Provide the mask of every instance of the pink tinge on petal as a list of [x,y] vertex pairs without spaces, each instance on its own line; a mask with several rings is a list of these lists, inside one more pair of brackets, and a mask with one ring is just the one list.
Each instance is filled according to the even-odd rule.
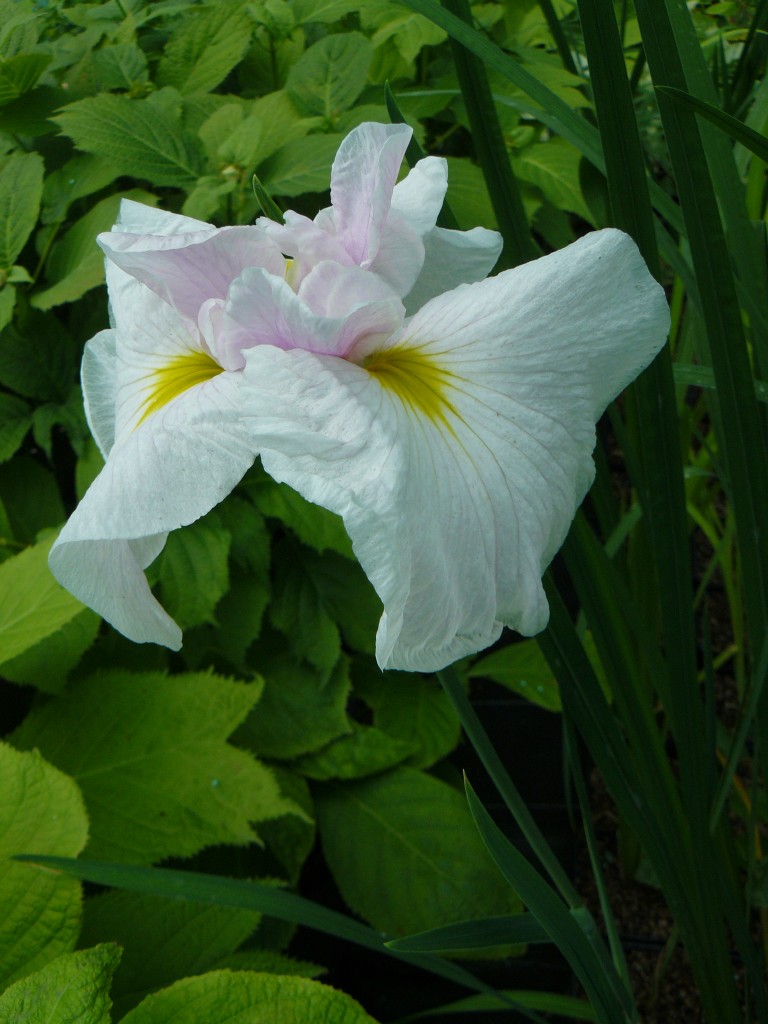
[[[233,285],[225,308],[221,335],[216,343],[224,366],[241,366],[245,352],[255,346],[266,345],[286,350],[301,349],[315,353],[345,357],[361,339],[372,334],[388,336],[403,323],[404,309],[398,297],[394,295],[379,281],[360,283],[360,277],[371,278],[357,268],[340,268],[333,263],[321,265],[321,273],[317,275],[319,284],[332,271],[342,274],[349,288],[349,298],[356,299],[341,316],[324,316],[313,311],[291,288],[284,280],[257,269],[246,270]],[[341,302],[341,288],[336,297]],[[382,297],[372,298],[375,292]]]
[[425,256],[424,241],[399,214],[391,212],[388,221],[381,235],[379,247],[375,258],[370,265],[369,270],[384,279],[400,297],[405,296],[411,291],[423,267]]
[[412,131],[408,126],[365,123],[354,130],[343,140],[333,164],[331,180],[331,196],[334,212],[336,234],[355,263],[367,269],[378,252],[381,234],[389,214],[393,192],[399,171]]
[[402,320],[402,304],[394,291],[381,277],[354,266],[342,267],[331,261],[325,261],[316,265],[301,283],[297,291],[299,297],[313,313],[323,317],[337,318],[347,316],[360,306],[375,302],[393,302]]
[[296,289],[308,272],[320,262],[330,260],[342,265],[351,266],[353,262],[343,245],[328,228],[333,228],[333,218],[327,218],[323,226],[300,214],[286,210],[284,224],[278,224],[261,217],[256,223],[282,252],[294,261],[290,273],[290,282]]
[[257,226],[242,226],[167,236],[133,235],[123,232],[103,233],[97,240],[109,260],[125,272],[148,287],[185,317],[195,321],[204,302],[212,298],[225,299],[231,282],[247,267],[261,267],[281,276],[285,269],[285,261],[278,246]]

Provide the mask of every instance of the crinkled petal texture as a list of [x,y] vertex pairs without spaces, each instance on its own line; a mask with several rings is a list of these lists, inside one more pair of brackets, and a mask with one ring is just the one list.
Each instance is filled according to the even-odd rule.
[[540,576],[564,538],[576,509],[593,479],[594,422],[608,403],[649,362],[664,343],[670,320],[663,292],[649,274],[633,242],[619,231],[596,232],[562,251],[482,282],[460,287],[427,303],[401,330],[357,363],[299,350],[260,346],[247,352],[242,388],[252,396],[243,407],[260,442],[265,469],[310,499],[342,515],[357,555],[385,606],[376,640],[380,666],[432,672],[495,641],[504,623],[530,635],[544,628],[549,614]]
[[137,307],[132,311],[124,305],[130,292],[126,288],[116,310],[117,329],[100,333],[88,345],[84,359],[83,382],[89,419],[107,462],[62,531],[51,550],[50,563],[54,575],[69,590],[135,642],[153,641],[177,649],[181,646],[181,631],[152,595],[143,571],[162,549],[168,531],[193,522],[221,501],[233,488],[254,460],[257,448],[239,411],[239,374],[221,369],[202,346],[195,326],[144,286],[134,282]]

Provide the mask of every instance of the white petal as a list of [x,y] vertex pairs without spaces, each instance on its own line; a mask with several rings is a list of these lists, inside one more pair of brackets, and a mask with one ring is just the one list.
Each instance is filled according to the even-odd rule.
[[117,401],[117,373],[116,332],[112,330],[104,330],[86,343],[81,368],[81,379],[85,411],[87,422],[102,455],[106,459],[114,443],[115,437],[115,420]]
[[389,219],[381,232],[377,254],[369,267],[370,271],[382,277],[400,297],[411,291],[423,266],[425,252],[423,241],[417,232],[397,213],[390,213]]
[[543,628],[549,616],[540,576],[564,538],[573,515],[593,477],[594,420],[609,399],[654,356],[666,338],[668,314],[662,290],[649,275],[632,241],[616,231],[596,234],[560,253],[477,284],[464,286],[427,304],[388,344],[401,381],[411,368],[416,373],[415,391],[387,385],[385,375],[332,358],[265,347],[249,351],[242,385],[254,398],[244,406],[261,441],[264,467],[308,498],[344,516],[357,556],[385,605],[376,645],[381,666],[430,672],[494,642],[504,622],[529,635]]
[[405,298],[406,310],[410,315],[432,298],[465,283],[472,283],[482,280],[491,272],[501,252],[503,242],[500,233],[479,227],[466,231],[459,231],[440,228],[434,228],[423,237],[425,255],[423,267],[413,287]]
[[397,177],[412,131],[407,125],[385,125],[366,122],[356,128],[342,141],[332,167],[331,192],[336,233],[354,262],[366,269],[378,251],[381,231],[387,219]]
[[213,226],[202,221],[154,208],[131,200],[123,199],[120,205],[117,223],[114,229],[137,234],[172,235],[179,233],[194,232],[205,229],[216,230]]
[[434,227],[446,193],[448,181],[447,163],[444,159],[430,156],[420,160],[404,179],[396,185],[393,192],[391,208],[405,219],[409,226],[422,236]]
[[214,507],[232,490],[252,463],[257,450],[239,415],[238,375],[226,372],[182,394],[155,413],[112,448],[105,466],[56,540],[50,555],[51,570],[63,585],[135,642],[154,642],[178,649],[181,641],[180,631],[152,596],[142,570],[159,553],[167,532],[192,522]]

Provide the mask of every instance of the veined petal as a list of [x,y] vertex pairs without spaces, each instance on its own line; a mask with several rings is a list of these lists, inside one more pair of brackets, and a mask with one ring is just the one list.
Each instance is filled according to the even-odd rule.
[[212,232],[216,230],[212,225],[186,216],[165,211],[132,200],[122,199],[115,229],[135,234],[169,235],[192,232],[208,229]]
[[466,231],[434,228],[423,237],[425,253],[423,265],[414,285],[405,298],[406,310],[410,315],[431,299],[464,283],[472,283],[483,280],[493,269],[501,252],[503,242],[500,233],[479,227]]
[[412,131],[409,126],[377,124],[366,122],[356,128],[342,141],[332,167],[331,190],[336,235],[342,242],[354,262],[366,269],[378,251],[381,231],[387,219],[397,177]]
[[384,279],[398,295],[405,296],[413,287],[423,266],[425,254],[424,244],[420,235],[399,214],[392,212],[389,217],[380,234],[378,250],[375,257],[369,265],[369,270]]
[[669,317],[662,289],[651,279],[633,242],[618,231],[596,233],[559,253],[482,282],[461,287],[428,303],[380,350],[369,353],[362,366],[305,352],[261,347],[247,352],[243,388],[253,396],[243,407],[261,441],[264,468],[309,499],[342,515],[357,555],[385,606],[376,643],[381,666],[430,672],[492,643],[505,623],[529,635],[545,627],[548,611],[540,576],[565,537],[573,515],[593,478],[594,421],[608,401],[651,360],[665,340]]
[[115,437],[115,421],[117,401],[117,371],[116,332],[112,330],[103,330],[86,344],[81,367],[81,379],[85,411],[87,422],[102,455],[106,459],[114,443]]
[[257,269],[247,269],[233,285],[225,309],[221,346],[226,347],[228,360],[242,364],[245,351],[256,345],[269,345],[285,349],[300,348],[315,352],[345,356],[360,339],[373,334],[387,336],[402,323],[404,311],[400,300],[380,282],[367,280],[372,277],[356,267],[340,267],[335,264],[319,264],[303,282],[301,288],[320,303],[312,278],[317,278],[317,286],[328,283],[330,306],[349,303],[342,316],[324,316],[314,312],[309,306],[284,280]]
[[285,261],[277,245],[255,226],[216,229],[208,227],[200,231],[167,235],[131,234],[121,230],[100,234],[97,240],[108,259],[126,273],[151,289],[184,316],[195,320],[203,303],[211,299],[225,299],[230,285],[246,267],[260,266],[279,276],[285,273]]
[[423,236],[434,227],[444,199],[448,183],[447,162],[442,158],[430,156],[419,161],[402,181],[395,185],[392,197],[391,209],[402,216],[406,221],[418,234]]
[[239,414],[238,374],[224,372],[175,396],[114,445],[104,467],[59,535],[50,554],[50,568],[63,586],[95,610],[129,638],[137,642],[154,642],[176,649],[181,645],[181,632],[151,594],[142,571],[160,551],[168,531],[193,522],[221,501],[235,486],[256,457],[256,447]]

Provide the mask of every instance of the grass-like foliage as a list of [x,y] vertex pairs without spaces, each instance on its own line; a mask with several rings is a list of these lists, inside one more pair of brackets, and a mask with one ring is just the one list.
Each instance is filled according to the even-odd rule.
[[[659,978],[678,939],[690,960],[702,1022],[768,1024],[768,867],[765,855],[768,763],[768,342],[766,1],[600,0],[402,0],[110,1],[0,0],[0,743],[0,1022],[206,1024],[233,1021],[359,1023],[382,1019],[468,1019],[489,1009],[497,1020],[637,1022],[654,1008],[636,998],[592,820],[586,765],[595,766],[615,807],[622,869],[658,888],[675,922]],[[407,162],[429,153],[447,158],[450,179],[442,227],[499,229],[504,239],[499,271],[565,246],[593,228],[616,227],[631,235],[671,303],[671,340],[598,425],[597,478],[546,581],[551,622],[536,640],[512,636],[434,676],[378,671],[373,644],[382,605],[356,560],[340,519],[273,480],[257,463],[222,505],[171,537],[147,573],[154,591],[185,634],[181,652],[130,643],[55,583],[46,560],[56,533],[104,464],[86,425],[78,373],[84,342],[109,325],[102,254],[93,239],[114,225],[123,198],[222,226],[251,224],[263,211],[276,221],[287,206],[312,218],[328,201],[331,164],[342,137],[364,121],[406,121],[415,131]],[[596,904],[588,906],[514,775],[515,717],[495,748],[471,701],[476,685],[511,709],[534,705],[540,720],[561,718],[568,801],[596,881]],[[578,984],[578,996],[516,984],[540,944],[558,948]],[[374,965],[407,967],[422,988],[388,995]],[[561,753],[529,738],[528,782]],[[363,975],[350,996],[336,989],[352,977],[332,965],[359,954]],[[466,790],[459,779],[470,743],[476,752]],[[482,804],[490,777],[503,803]],[[305,929],[333,937],[308,946]]]

